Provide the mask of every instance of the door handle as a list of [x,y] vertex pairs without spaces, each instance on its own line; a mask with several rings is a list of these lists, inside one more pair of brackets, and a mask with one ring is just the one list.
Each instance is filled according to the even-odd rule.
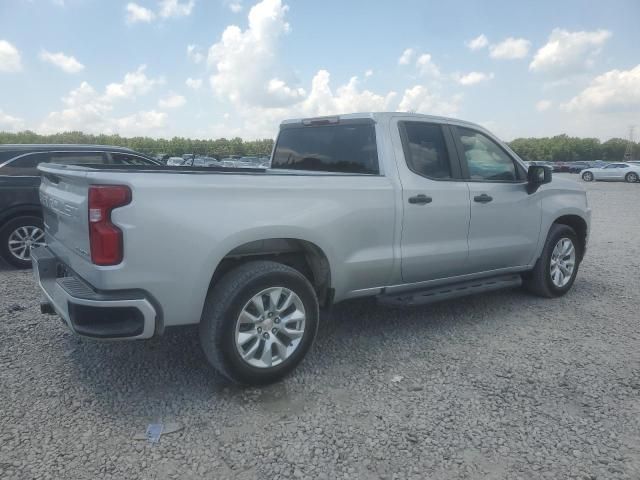
[[410,204],[418,204],[422,205],[427,204],[432,202],[432,198],[423,194],[419,194],[419,195],[411,197],[408,200]]
[[476,202],[483,203],[487,203],[492,201],[493,199],[493,197],[483,193],[482,195],[478,195],[474,197],[474,201]]

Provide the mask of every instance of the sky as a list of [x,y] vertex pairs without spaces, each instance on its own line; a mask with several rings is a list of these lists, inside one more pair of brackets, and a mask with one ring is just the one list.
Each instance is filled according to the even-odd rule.
[[368,111],[407,111],[448,116],[480,123],[504,139],[565,134],[600,138],[627,137],[630,125],[636,125],[636,140],[640,133],[640,0],[499,1],[339,0],[134,0],[0,0],[0,131],[32,130],[40,133],[79,130],[89,133],[116,133],[126,136],[213,138],[239,136],[245,139],[274,137],[282,119]]

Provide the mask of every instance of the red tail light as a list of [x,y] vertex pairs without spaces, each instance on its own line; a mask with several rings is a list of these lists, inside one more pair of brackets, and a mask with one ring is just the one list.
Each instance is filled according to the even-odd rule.
[[89,187],[88,204],[90,247],[92,262],[97,265],[106,266],[119,264],[123,258],[123,238],[122,231],[111,222],[111,212],[116,208],[129,204],[131,200],[131,190],[125,185],[93,185]]

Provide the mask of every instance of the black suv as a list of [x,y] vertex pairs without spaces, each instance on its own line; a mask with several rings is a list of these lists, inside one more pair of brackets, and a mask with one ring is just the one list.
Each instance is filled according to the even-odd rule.
[[9,263],[19,268],[27,268],[31,266],[30,253],[31,247],[42,245],[44,241],[43,223],[39,197],[40,176],[36,166],[41,163],[51,163],[80,165],[85,164],[154,165],[159,165],[159,162],[126,148],[91,145],[47,145],[0,145],[0,256]]

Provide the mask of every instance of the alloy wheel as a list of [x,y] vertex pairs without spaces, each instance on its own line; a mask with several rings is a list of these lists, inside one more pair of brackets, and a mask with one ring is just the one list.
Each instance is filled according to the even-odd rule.
[[251,366],[259,368],[268,368],[277,366],[289,358],[297,349],[304,335],[306,316],[304,305],[299,296],[293,291],[283,287],[271,287],[256,294],[245,304],[236,322],[235,341],[237,351],[242,359]]
[[28,261],[30,259],[31,249],[37,247],[45,245],[45,236],[44,232],[40,227],[34,226],[20,226],[11,233],[8,238],[8,245],[10,253],[17,259],[24,261]]
[[565,237],[559,240],[552,252],[550,263],[550,274],[552,282],[556,287],[561,288],[567,285],[571,279],[576,266],[576,252],[575,247],[571,239]]

